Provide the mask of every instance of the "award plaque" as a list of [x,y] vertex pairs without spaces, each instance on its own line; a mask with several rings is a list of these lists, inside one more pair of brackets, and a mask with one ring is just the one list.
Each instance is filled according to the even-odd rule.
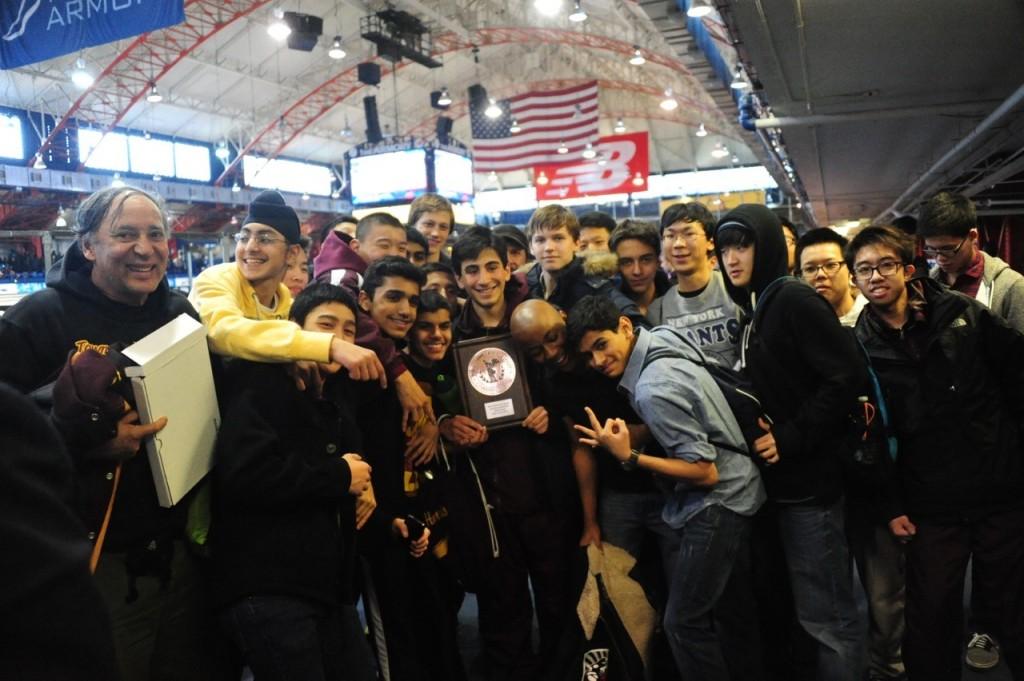
[[532,409],[532,405],[521,356],[510,335],[506,334],[498,336],[489,336],[457,343],[454,347],[454,357],[465,414],[491,430],[520,424]]

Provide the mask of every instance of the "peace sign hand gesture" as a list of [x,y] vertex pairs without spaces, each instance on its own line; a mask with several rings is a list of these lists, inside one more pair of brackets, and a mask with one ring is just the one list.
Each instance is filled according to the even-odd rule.
[[574,425],[575,429],[583,435],[579,441],[592,447],[602,446],[620,461],[629,459],[631,450],[629,433],[626,422],[622,418],[607,419],[603,426],[590,407],[584,407],[591,425],[590,429],[581,425]]

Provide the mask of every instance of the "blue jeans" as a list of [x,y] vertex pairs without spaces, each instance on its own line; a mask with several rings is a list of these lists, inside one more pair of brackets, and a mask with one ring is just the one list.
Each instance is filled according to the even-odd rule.
[[[759,660],[758,629],[751,596],[749,550],[751,520],[716,504],[702,510],[690,518],[679,532],[681,542],[671,582],[664,623],[670,647],[682,678],[709,681],[749,680],[761,677],[756,664]],[[742,658],[756,661],[750,668],[741,670],[736,665]]]
[[353,605],[339,609],[293,597],[257,595],[244,598],[223,610],[220,615],[223,628],[239,649],[245,663],[258,681],[337,681],[352,679],[363,681],[375,678],[368,647],[358,623],[358,616]]
[[633,556],[638,557],[645,538],[650,532],[657,540],[666,580],[671,580],[679,547],[679,533],[667,525],[662,518],[662,510],[665,504],[663,494],[657,491],[645,492],[624,492],[605,488],[600,491],[599,508],[599,519],[602,541],[623,549]]
[[778,505],[778,520],[798,622],[816,643],[816,679],[832,681],[861,681],[865,672],[865,640],[866,626],[858,612],[855,597],[850,556],[844,531],[843,503],[842,499],[828,505]]

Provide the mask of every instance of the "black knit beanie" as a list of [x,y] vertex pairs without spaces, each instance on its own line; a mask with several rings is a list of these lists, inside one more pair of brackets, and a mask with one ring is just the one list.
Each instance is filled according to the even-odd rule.
[[260,223],[274,228],[284,236],[288,244],[299,244],[301,231],[299,220],[295,210],[286,204],[281,194],[276,191],[269,190],[261,193],[253,200],[249,207],[249,211],[243,223],[243,227],[250,223]]

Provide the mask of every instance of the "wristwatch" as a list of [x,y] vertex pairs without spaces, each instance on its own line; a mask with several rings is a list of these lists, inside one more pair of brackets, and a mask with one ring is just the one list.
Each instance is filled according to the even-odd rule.
[[620,462],[623,469],[629,471],[635,470],[638,466],[640,452],[634,449],[631,449],[628,458]]

